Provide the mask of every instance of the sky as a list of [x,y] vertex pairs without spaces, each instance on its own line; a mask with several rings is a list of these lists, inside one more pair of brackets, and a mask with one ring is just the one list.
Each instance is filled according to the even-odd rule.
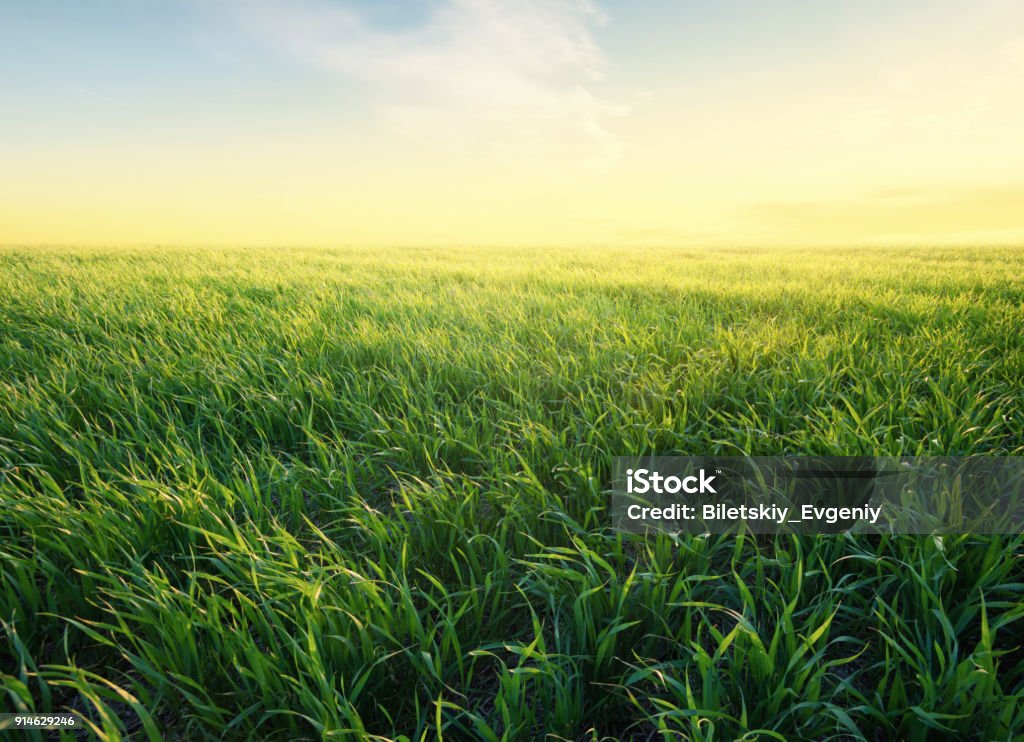
[[1024,3],[1019,0],[777,0],[772,2],[613,0],[0,0],[0,244],[516,245],[1024,244]]

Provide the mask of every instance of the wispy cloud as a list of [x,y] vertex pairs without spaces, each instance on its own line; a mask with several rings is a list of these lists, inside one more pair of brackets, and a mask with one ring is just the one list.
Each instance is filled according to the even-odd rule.
[[607,62],[592,33],[607,17],[588,0],[444,0],[418,27],[394,29],[376,25],[352,3],[323,0],[225,0],[214,5],[226,10],[254,37],[298,61],[365,84],[381,119],[394,131],[430,145],[544,161],[554,153],[584,166],[603,167],[617,161],[623,143],[608,129],[608,119],[628,113],[628,108],[595,92],[603,76]]
[[66,88],[74,93],[108,103],[119,103],[122,102],[113,97],[103,94],[83,85],[66,83]]
[[1000,50],[1001,62],[1001,70],[1012,72],[1018,74],[1024,74],[1024,36],[1020,36],[1003,45]]
[[948,186],[925,185],[888,188],[841,200],[772,201],[753,204],[739,214],[759,226],[768,234],[784,235],[783,239],[821,241],[824,234],[838,241],[860,242],[917,240],[921,242],[978,238],[982,241],[1018,242],[1024,231],[1024,214],[1019,207],[1024,201],[1024,182],[985,186],[952,185]]

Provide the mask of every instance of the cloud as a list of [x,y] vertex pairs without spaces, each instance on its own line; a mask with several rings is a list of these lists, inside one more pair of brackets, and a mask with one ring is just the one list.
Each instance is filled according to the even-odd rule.
[[98,92],[86,86],[67,83],[66,88],[77,94],[98,100],[108,103],[121,103],[118,99],[106,95]]
[[410,28],[387,28],[374,23],[352,3],[323,0],[228,0],[214,4],[225,10],[251,35],[291,59],[365,85],[380,118],[395,132],[425,144],[486,155],[507,154],[543,162],[557,152],[561,161],[569,160],[588,167],[606,167],[617,160],[623,144],[606,126],[610,118],[627,114],[629,108],[596,94],[607,63],[592,31],[607,19],[589,0],[443,0],[420,25]]
[[1000,52],[1001,61],[1000,70],[1018,74],[1024,74],[1024,36],[1020,36],[1008,42],[1001,47]]
[[969,240],[976,237],[993,241],[1019,241],[1024,233],[1024,182],[986,186],[913,186],[884,189],[846,200],[780,201],[752,204],[741,214],[748,223],[756,223],[768,233],[819,241],[833,238],[846,241],[906,240],[910,238],[929,241],[962,237]]

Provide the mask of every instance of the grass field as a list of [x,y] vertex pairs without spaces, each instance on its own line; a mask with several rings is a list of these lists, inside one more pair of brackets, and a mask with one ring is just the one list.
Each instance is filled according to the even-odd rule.
[[317,739],[323,736],[444,739],[1012,739],[1024,734],[1024,541],[1023,537],[626,537],[608,528],[610,457],[637,454],[1024,454],[1024,251],[1013,249],[720,250],[246,250],[5,248],[0,260],[0,711],[79,709],[109,738]]

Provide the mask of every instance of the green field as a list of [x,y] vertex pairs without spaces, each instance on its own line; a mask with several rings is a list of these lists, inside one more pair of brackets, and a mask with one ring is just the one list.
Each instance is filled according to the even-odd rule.
[[100,736],[193,739],[407,738],[412,739],[1019,739],[1024,732],[1024,537],[626,537],[609,529],[607,482],[612,456],[640,454],[1024,454],[1024,251],[1016,249],[712,250],[266,250],[3,248],[0,265],[0,711],[74,709],[89,715]]

